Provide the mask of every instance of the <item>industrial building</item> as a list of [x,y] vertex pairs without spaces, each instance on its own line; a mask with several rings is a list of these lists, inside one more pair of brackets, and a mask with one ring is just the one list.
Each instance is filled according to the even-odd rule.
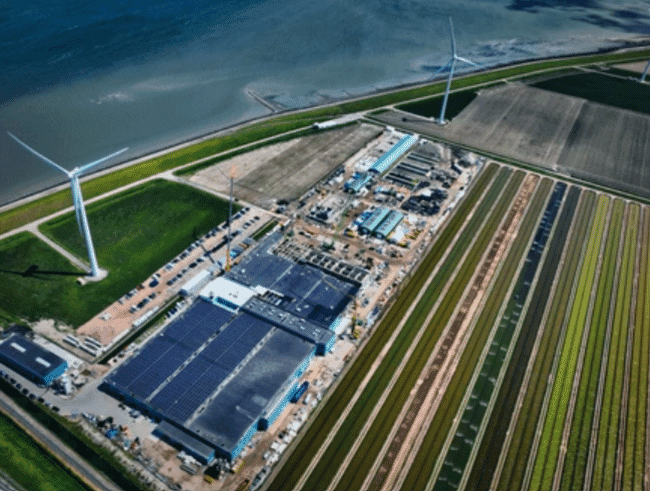
[[358,194],[364,187],[370,183],[372,179],[372,175],[366,172],[362,172],[344,184],[344,190],[350,193],[354,194]]
[[387,208],[377,207],[371,214],[360,226],[360,231],[365,234],[372,234],[379,226],[389,214],[391,210]]
[[401,139],[387,152],[383,155],[370,167],[369,171],[380,175],[384,174],[398,158],[411,148],[417,141],[417,137],[414,135],[407,135]]
[[13,335],[0,345],[0,362],[16,372],[27,378],[37,384],[49,386],[53,381],[67,370],[68,366],[67,362],[63,359],[38,345],[18,335]]
[[377,228],[374,230],[374,235],[380,238],[385,239],[388,237],[402,220],[404,217],[404,215],[392,209],[390,212]]
[[302,265],[272,254],[269,249],[279,237],[272,234],[269,241],[264,242],[227,275],[211,282],[201,290],[199,300],[152,339],[130,359],[106,378],[100,388],[161,421],[154,434],[183,449],[206,464],[218,456],[234,460],[257,431],[267,429],[281,413],[298,388],[298,381],[315,355],[323,355],[330,351],[336,339],[335,333],[330,329],[357,289],[355,285],[330,275],[312,266]]

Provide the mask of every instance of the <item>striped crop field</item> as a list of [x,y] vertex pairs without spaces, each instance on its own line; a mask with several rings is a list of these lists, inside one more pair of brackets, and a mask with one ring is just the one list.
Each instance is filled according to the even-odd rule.
[[263,489],[277,491],[376,491],[517,490],[614,489],[626,491],[648,489],[650,433],[647,429],[650,374],[650,206],[491,162],[482,170],[393,304],[329,396],[322,403],[310,425],[293,444],[286,458],[278,464]]

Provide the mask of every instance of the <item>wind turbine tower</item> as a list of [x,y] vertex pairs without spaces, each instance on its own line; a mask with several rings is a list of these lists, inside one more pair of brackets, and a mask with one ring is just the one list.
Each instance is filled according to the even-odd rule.
[[125,148],[102,158],[69,171],[54,162],[41,154],[20,140],[12,133],[8,132],[9,136],[30,152],[51,166],[67,175],[70,180],[73,201],[78,225],[81,234],[84,238],[91,270],[91,279],[96,280],[102,279],[105,275],[98,265],[91,236],[86,213],[79,182],[80,175],[91,168],[101,163],[126,151],[129,148]]
[[650,67],[650,58],[640,79],[641,84],[642,83],[645,82],[645,79]]
[[456,52],[455,40],[452,19],[450,15],[449,19],[450,31],[450,37],[452,57],[447,63],[436,72],[435,71],[434,76],[446,69],[449,68],[449,72],[442,106],[440,116],[436,122],[441,125],[446,124],[445,115],[448,98],[452,80],[456,61],[462,62],[474,66],[479,66],[479,65],[465,58],[459,57]]

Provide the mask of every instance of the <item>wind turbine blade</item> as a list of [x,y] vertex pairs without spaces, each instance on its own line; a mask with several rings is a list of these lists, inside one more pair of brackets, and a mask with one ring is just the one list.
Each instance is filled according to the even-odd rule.
[[436,76],[438,74],[448,68],[451,64],[453,60],[451,60],[448,62],[435,72],[432,75],[432,77]]
[[74,170],[75,175],[78,175],[92,167],[98,164],[118,155],[129,149],[127,147],[111,154],[100,159],[84,165]]
[[449,18],[450,32],[451,46],[452,56],[456,57],[455,39],[453,27],[452,17],[450,15]]
[[460,61],[470,65],[478,67],[480,65],[465,58],[459,57],[457,55],[456,60],[459,61]]
[[26,149],[50,165],[64,173],[70,177],[71,173],[70,172],[54,162],[38,152],[23,142],[10,132],[7,132],[9,136]]

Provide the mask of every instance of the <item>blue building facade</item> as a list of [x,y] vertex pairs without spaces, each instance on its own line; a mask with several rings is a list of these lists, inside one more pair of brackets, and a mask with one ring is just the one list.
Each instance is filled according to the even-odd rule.
[[67,370],[68,366],[67,362],[55,354],[28,340],[20,336],[13,335],[0,345],[0,363],[1,363],[37,384],[42,385],[49,386],[53,381]]
[[417,141],[417,137],[413,135],[407,135],[401,139],[387,152],[370,167],[369,171],[381,175],[388,171],[394,162],[410,148]]

